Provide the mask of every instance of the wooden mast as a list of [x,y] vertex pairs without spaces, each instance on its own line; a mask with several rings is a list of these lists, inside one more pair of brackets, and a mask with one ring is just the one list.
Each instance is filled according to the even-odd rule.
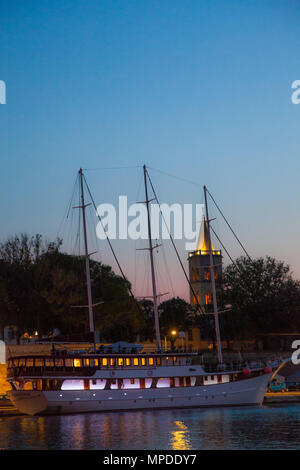
[[86,276],[87,288],[88,300],[89,322],[90,331],[93,335],[93,353],[96,349],[95,340],[94,320],[93,307],[92,299],[91,284],[90,274],[89,259],[89,255],[88,251],[87,236],[86,223],[85,208],[90,204],[85,204],[84,197],[83,176],[83,172],[80,167],[79,174],[80,178],[81,196],[81,204],[80,208],[82,209],[83,223],[84,240],[85,254]]
[[220,332],[218,312],[215,281],[214,270],[212,247],[210,231],[210,222],[208,210],[207,197],[207,189],[205,185],[204,187],[205,206],[206,212],[206,218],[209,247],[210,265],[210,273],[213,299],[214,315],[215,328],[217,345],[218,359],[219,363],[222,364],[223,360],[222,354],[222,350]]
[[151,269],[152,282],[153,298],[154,311],[155,325],[156,336],[157,346],[158,350],[161,350],[161,343],[159,323],[158,313],[157,300],[157,291],[156,286],[155,273],[153,255],[153,249],[156,248],[152,246],[151,226],[150,217],[150,209],[149,204],[150,200],[148,198],[147,178],[147,174],[146,165],[143,166],[144,174],[144,178],[146,202],[148,221],[148,229],[149,249]]

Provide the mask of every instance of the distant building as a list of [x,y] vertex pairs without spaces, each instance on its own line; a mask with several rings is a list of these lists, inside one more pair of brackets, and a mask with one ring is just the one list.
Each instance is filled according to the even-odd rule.
[[17,327],[13,325],[8,325],[4,327],[3,338],[3,339],[6,344],[10,344],[13,345],[17,344]]
[[[199,238],[196,250],[188,253],[189,274],[189,278],[195,294],[195,296],[190,288],[190,302],[193,307],[198,303],[207,311],[211,311],[212,297],[211,275],[210,266],[210,252],[209,247],[208,226],[205,217],[203,216],[201,224]],[[222,257],[221,250],[215,250],[212,245],[212,250],[214,270],[214,276],[216,281],[221,278],[222,272]]]

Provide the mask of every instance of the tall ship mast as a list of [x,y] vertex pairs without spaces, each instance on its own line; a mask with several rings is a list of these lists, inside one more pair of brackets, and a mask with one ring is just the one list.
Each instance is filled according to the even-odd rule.
[[217,297],[216,293],[215,274],[215,268],[213,260],[213,255],[211,239],[210,226],[210,222],[208,210],[207,197],[207,189],[205,185],[204,188],[205,208],[206,216],[206,220],[208,231],[207,230],[209,247],[210,267],[210,275],[212,287],[213,306],[214,310],[214,318],[215,328],[217,347],[218,361],[221,365],[223,361],[222,353],[222,349],[220,332],[218,312]]
[[[277,367],[272,368],[263,363],[250,365],[243,363],[229,364],[223,363],[218,315],[218,309],[214,276],[213,253],[209,225],[209,218],[205,186],[206,217],[208,225],[211,278],[212,282],[214,314],[218,352],[218,365],[205,364],[197,351],[161,351],[161,344],[157,300],[157,293],[151,234],[150,213],[147,178],[153,188],[145,164],[143,168],[148,222],[149,249],[155,319],[156,347],[153,351],[144,351],[142,345],[132,345],[128,343],[105,345],[97,349],[95,342],[93,309],[85,212],[86,205],[83,188],[85,180],[82,169],[79,170],[81,193],[81,208],[83,217],[85,258],[90,330],[94,337],[92,348],[81,352],[54,350],[44,354],[14,356],[8,357],[7,379],[11,386],[9,397],[19,411],[31,415],[56,414],[121,410],[144,410],[148,409],[250,405],[258,405],[262,403],[269,380],[276,372]],[[118,266],[123,276],[123,271],[118,261]],[[115,252],[111,249],[116,260]]]
[[157,348],[160,352],[161,348],[161,343],[160,332],[158,311],[157,298],[157,291],[156,286],[155,271],[153,255],[153,249],[157,246],[153,247],[152,242],[151,224],[150,213],[150,201],[148,198],[147,175],[146,165],[143,166],[145,191],[146,201],[145,200],[147,211],[148,232],[149,250],[152,282],[153,300],[154,314]]
[[86,278],[88,301],[89,323],[90,332],[92,333],[93,339],[92,347],[94,353],[96,349],[95,338],[94,317],[93,308],[90,273],[89,258],[88,245],[87,241],[86,218],[85,210],[87,206],[85,203],[84,197],[83,174],[81,167],[79,173],[80,178],[81,198],[81,204],[80,208],[82,209],[82,216],[83,226],[84,242],[85,258]]

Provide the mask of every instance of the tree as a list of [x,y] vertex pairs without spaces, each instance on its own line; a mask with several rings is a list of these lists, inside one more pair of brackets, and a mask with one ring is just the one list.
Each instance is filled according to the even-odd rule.
[[154,310],[154,305],[152,300],[148,299],[142,299],[140,302],[140,307],[143,312],[143,313],[145,320],[145,325],[141,332],[141,336],[143,340],[148,340],[152,342],[155,340],[155,331]]
[[38,234],[32,237],[24,234],[10,238],[4,242],[0,243],[0,319],[1,329],[8,324],[16,326],[18,339],[25,331],[32,331],[39,327],[41,310],[40,299],[36,284],[35,267],[43,254],[48,251],[56,250],[60,246],[61,240],[50,243],[42,241],[42,236]]
[[231,339],[241,339],[254,338],[261,333],[284,332],[298,331],[300,324],[300,283],[292,278],[289,266],[271,257],[259,258],[251,260],[245,257],[241,257],[225,269],[223,275],[222,295],[223,305],[231,304],[231,311],[225,314],[220,315],[221,333],[227,330],[227,336],[230,331]]
[[182,330],[187,330],[193,325],[194,321],[194,315],[189,304],[184,300],[178,297],[162,302],[159,306],[159,311],[160,329],[162,334],[166,336],[169,335],[170,331],[174,330],[178,332]]
[[[31,333],[38,330],[39,336],[50,333],[56,327],[64,334],[78,333],[89,329],[87,308],[74,308],[74,307],[87,305],[87,297],[85,267],[85,257],[75,256],[60,252],[61,240],[49,243],[43,241],[41,235],[30,237],[23,234],[0,243],[0,324],[2,328],[6,325],[15,325],[18,330],[18,338],[26,332]],[[91,279],[93,302],[102,304],[94,307],[95,323],[95,328],[100,330],[103,336],[109,340],[123,339],[128,340],[135,340],[136,336],[145,327],[145,315],[130,296],[128,291],[130,284],[112,271],[111,267],[96,261],[90,260]]]

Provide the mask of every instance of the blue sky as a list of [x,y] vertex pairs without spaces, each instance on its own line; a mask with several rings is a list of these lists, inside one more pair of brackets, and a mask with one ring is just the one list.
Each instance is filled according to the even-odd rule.
[[[299,235],[300,230],[299,147],[300,106],[291,103],[291,83],[300,78],[300,1],[294,1],[144,1],[55,1],[28,1],[2,1],[0,7],[0,77],[7,85],[7,105],[0,105],[1,141],[1,239],[18,232],[41,233],[51,239],[56,236],[79,167],[88,168],[146,165],[199,183],[199,188],[153,171],[152,175],[162,202],[203,202],[201,185],[206,184],[223,208],[252,256],[269,254],[289,263],[296,276],[300,278]],[[114,202],[118,194],[126,194],[135,203],[142,168],[110,171],[88,171],[87,176],[97,202]],[[121,245],[121,260],[133,278],[132,247]],[[179,274],[174,270],[179,295],[186,293]],[[234,256],[241,253],[224,232],[225,239]],[[101,248],[102,260],[112,261],[105,248]]]

